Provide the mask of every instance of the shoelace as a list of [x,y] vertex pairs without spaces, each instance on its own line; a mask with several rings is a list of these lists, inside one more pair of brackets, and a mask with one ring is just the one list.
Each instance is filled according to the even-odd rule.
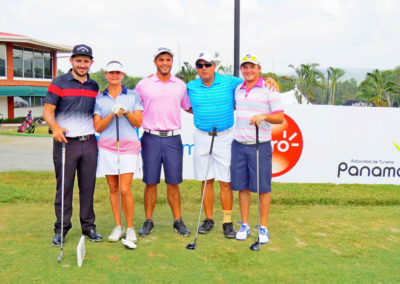
[[260,234],[265,235],[266,233],[266,229],[260,226],[261,225],[256,225],[255,228],[259,228],[259,230]]
[[248,228],[247,227],[244,223],[239,221],[238,223],[242,225],[241,226],[239,231],[242,232],[247,232]]

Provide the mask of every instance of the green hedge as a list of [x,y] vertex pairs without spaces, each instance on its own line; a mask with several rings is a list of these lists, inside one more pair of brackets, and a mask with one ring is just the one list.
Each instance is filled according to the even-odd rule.
[[[2,119],[0,117],[0,122],[3,123],[22,123],[25,119],[27,117],[16,117],[18,118],[10,119],[6,118]],[[41,116],[39,117],[34,117],[35,122],[37,120],[43,120],[43,117]]]

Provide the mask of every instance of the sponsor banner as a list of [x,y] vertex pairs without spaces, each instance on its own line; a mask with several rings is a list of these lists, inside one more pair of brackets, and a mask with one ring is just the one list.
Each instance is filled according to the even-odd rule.
[[[287,105],[285,109],[285,114],[290,116],[301,130],[303,146],[301,155],[296,165],[284,174],[273,178],[275,182],[326,183],[393,184],[400,184],[400,146],[400,136],[397,130],[397,123],[400,119],[400,109],[394,108],[386,108],[366,107],[362,108],[343,106],[296,105]],[[287,161],[295,158],[288,156]],[[274,147],[274,151],[280,151]]]
[[[272,130],[273,160],[273,182],[301,183],[325,183],[400,184],[400,137],[397,123],[400,119],[400,109],[392,108],[362,107],[307,105],[285,105],[285,122],[281,125],[275,125]],[[195,146],[193,142],[193,118],[191,114],[182,111],[182,137],[184,158],[183,179],[193,179],[193,152]],[[136,177],[141,177],[141,169],[138,169]]]

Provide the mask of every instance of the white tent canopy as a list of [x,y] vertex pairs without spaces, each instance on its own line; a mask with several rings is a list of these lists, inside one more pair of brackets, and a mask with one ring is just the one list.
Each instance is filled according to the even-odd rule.
[[[308,103],[306,97],[298,90],[297,85],[296,85],[294,89],[287,92],[282,93],[281,92],[279,96],[280,96],[282,104],[286,105],[291,104],[310,104],[312,103]],[[301,103],[299,103],[298,96],[301,96]],[[296,92],[299,95],[297,96],[296,97]]]

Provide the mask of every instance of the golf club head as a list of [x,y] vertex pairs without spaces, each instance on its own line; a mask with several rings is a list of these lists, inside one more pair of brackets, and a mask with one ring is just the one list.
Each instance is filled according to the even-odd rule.
[[80,267],[81,267],[85,257],[85,251],[86,253],[85,246],[85,237],[82,235],[78,243],[76,251],[77,251],[77,266]]
[[251,250],[255,251],[259,251],[260,249],[260,244],[258,240],[256,241],[258,242],[253,243],[250,247]]
[[61,263],[62,262],[62,258],[63,256],[62,251],[58,257],[58,262]]
[[132,250],[138,247],[137,246],[135,243],[134,243],[130,241],[125,239],[121,239],[121,241],[122,245],[126,247],[128,249],[132,249]]
[[188,249],[193,250],[196,248],[196,243],[194,242],[189,244],[185,247]]

